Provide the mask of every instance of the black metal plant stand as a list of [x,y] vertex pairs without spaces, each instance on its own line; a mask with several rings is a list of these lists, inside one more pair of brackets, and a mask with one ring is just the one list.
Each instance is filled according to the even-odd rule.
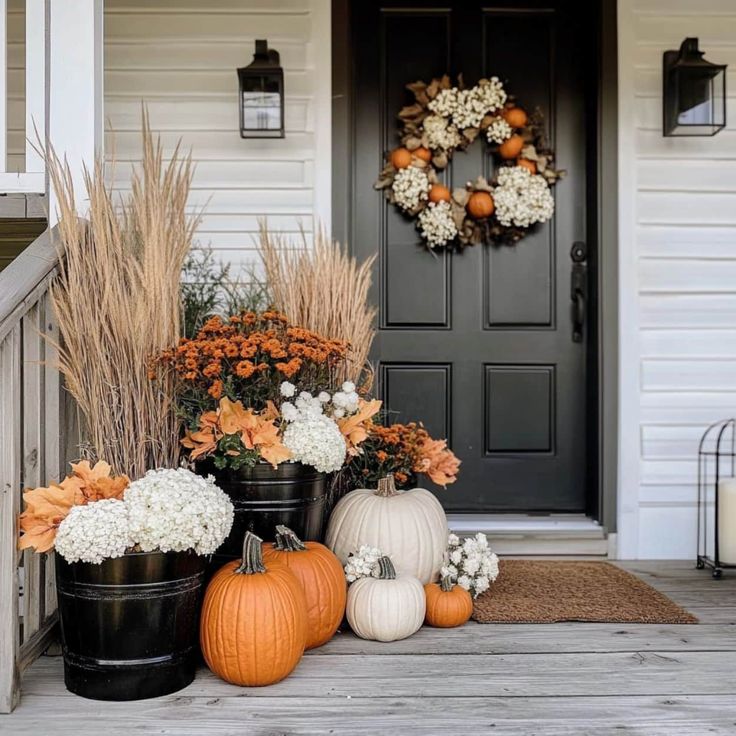
[[[714,579],[721,579],[724,569],[736,568],[736,565],[721,563],[719,551],[719,482],[723,478],[736,476],[736,419],[732,418],[717,422],[708,427],[701,438],[698,453],[698,485],[697,556],[696,565],[698,569],[710,568]],[[713,534],[712,556],[708,555],[709,533],[708,509],[712,498]]]

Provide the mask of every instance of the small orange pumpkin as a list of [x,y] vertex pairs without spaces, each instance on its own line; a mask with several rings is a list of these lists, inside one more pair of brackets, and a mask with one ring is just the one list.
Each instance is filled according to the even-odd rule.
[[426,609],[425,622],[429,625],[434,627],[449,628],[464,625],[469,619],[473,610],[472,598],[469,592],[452,582],[450,575],[444,575],[439,583],[430,583],[424,586],[426,598]]
[[522,128],[528,123],[528,117],[526,112],[522,108],[516,107],[507,108],[503,113],[503,117],[508,124],[513,128]]
[[515,158],[520,154],[524,144],[522,136],[514,134],[500,145],[498,149],[498,152],[501,157],[505,159],[511,159]]
[[519,167],[525,168],[533,175],[537,173],[537,167],[535,162],[528,159],[523,158],[519,158],[516,163]]
[[263,544],[263,559],[265,564],[272,562],[286,565],[295,575],[302,585],[306,599],[308,627],[306,649],[318,647],[330,640],[335,633],[344,616],[347,596],[347,585],[342,565],[332,551],[322,544],[312,541],[302,542],[293,531],[282,525],[276,527],[275,544]]
[[451,202],[451,193],[448,187],[437,183],[432,185],[429,192],[429,201],[435,203],[443,201]]
[[207,587],[202,610],[200,628],[200,642],[203,655],[208,666],[215,674],[228,682],[243,686],[263,686],[279,682],[293,671],[303,654],[307,638],[307,616],[305,595],[298,579],[287,566],[274,562],[264,565],[262,557],[261,539],[248,531],[244,539],[242,560],[228,563],[217,572]]
[[411,164],[412,158],[412,154],[404,146],[396,149],[391,153],[390,160],[395,169],[400,169],[406,168]]
[[419,147],[412,152],[414,156],[427,163],[431,162],[432,154],[430,150],[424,147]]
[[495,208],[493,199],[489,193],[484,191],[475,191],[469,198],[466,207],[469,214],[475,219],[484,219],[491,216]]

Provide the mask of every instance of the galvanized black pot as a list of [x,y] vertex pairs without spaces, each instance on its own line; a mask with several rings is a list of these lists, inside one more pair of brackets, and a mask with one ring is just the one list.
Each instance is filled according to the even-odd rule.
[[179,690],[192,682],[199,655],[198,639],[199,619],[207,557],[201,557],[191,552],[142,552],[104,561],[98,565],[82,562],[68,563],[56,554],[56,579],[66,688],[77,695],[98,700],[126,701],[165,695]]
[[231,499],[235,508],[234,522],[229,536],[213,556],[213,567],[241,557],[243,540],[246,531],[250,531],[265,540],[273,540],[276,525],[281,524],[291,528],[301,540],[322,541],[325,502],[326,476],[313,468],[299,463],[281,463],[275,470],[270,464],[260,463],[252,468],[218,470],[209,460],[196,465],[197,472],[203,475],[213,474],[217,484]]

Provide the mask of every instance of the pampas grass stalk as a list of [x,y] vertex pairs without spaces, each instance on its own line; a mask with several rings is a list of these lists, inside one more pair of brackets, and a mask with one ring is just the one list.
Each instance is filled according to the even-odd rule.
[[130,193],[117,203],[105,181],[104,159],[98,156],[91,170],[84,171],[85,194],[89,204],[88,221],[77,218],[77,197],[68,163],[60,160],[50,145],[46,149],[47,168],[58,200],[60,247],[60,273],[50,289],[61,336],[59,348],[60,369],[81,413],[83,453],[94,459],[105,459],[118,472],[137,478],[153,467],[176,467],[179,457],[179,437],[172,378],[148,379],[149,358],[178,341],[180,325],[180,269],[190,249],[198,219],[185,211],[193,173],[191,156],[181,156],[177,147],[170,159],[165,162],[160,140],[154,139],[145,110],[143,114],[141,164],[133,174]]
[[282,235],[270,233],[265,222],[260,222],[259,250],[275,308],[282,312],[291,322],[330,338],[344,340],[350,343],[348,362],[340,379],[366,383],[368,389],[372,378],[368,358],[375,333],[374,322],[378,310],[368,302],[374,256],[359,264],[339,242],[330,239],[323,227],[316,231],[314,245],[310,249],[303,232],[301,243],[296,248]]

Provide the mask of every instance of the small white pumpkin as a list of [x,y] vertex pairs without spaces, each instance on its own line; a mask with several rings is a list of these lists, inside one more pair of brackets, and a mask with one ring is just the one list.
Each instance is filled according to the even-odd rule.
[[378,559],[379,577],[363,577],[350,585],[348,590],[346,615],[351,628],[356,635],[365,639],[387,642],[403,639],[415,633],[423,625],[426,609],[426,600],[423,586],[417,578],[409,576],[396,577],[396,572],[390,558],[385,556]]
[[358,489],[350,492],[339,501],[332,513],[327,529],[326,544],[336,555],[344,565],[350,553],[364,543],[381,549],[384,554],[390,556],[399,574],[417,577],[423,585],[438,580],[447,545],[448,527],[445,512],[436,497],[428,490],[417,488],[406,491],[396,491],[393,475],[379,480],[378,490]]

